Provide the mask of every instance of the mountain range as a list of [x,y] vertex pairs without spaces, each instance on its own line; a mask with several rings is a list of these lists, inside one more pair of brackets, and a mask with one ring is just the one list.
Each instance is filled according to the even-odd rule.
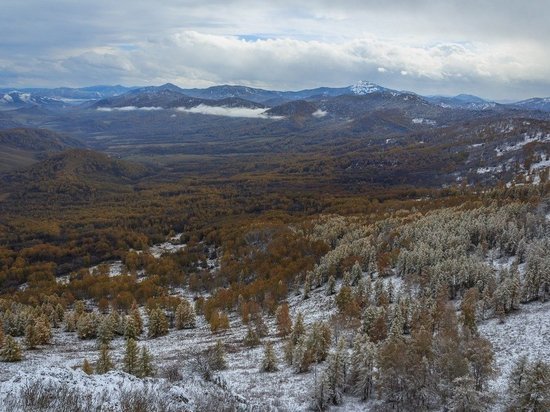
[[[325,87],[295,91],[275,91],[236,85],[223,85],[204,88],[184,89],[170,83],[159,86],[133,87],[116,86],[95,86],[80,88],[26,88],[20,89],[0,88],[0,109],[17,108],[32,105],[55,107],[72,106],[92,101],[100,105],[119,104],[125,102],[130,105],[133,101],[132,96],[140,104],[159,104],[165,107],[175,104],[204,104],[203,100],[218,105],[226,103],[224,99],[241,99],[244,107],[250,106],[250,102],[272,107],[292,101],[318,99],[348,95],[364,96],[369,94],[406,95],[417,95],[414,93],[389,89],[367,81],[360,81],[353,85],[339,88]],[[417,96],[433,104],[446,108],[459,108],[475,110],[502,108],[518,108],[529,110],[550,111],[550,98],[534,98],[507,104],[500,104],[473,95],[460,94],[456,96]],[[188,98],[202,99],[194,101]],[[117,100],[121,95],[126,97]],[[142,98],[149,95],[149,99]]]

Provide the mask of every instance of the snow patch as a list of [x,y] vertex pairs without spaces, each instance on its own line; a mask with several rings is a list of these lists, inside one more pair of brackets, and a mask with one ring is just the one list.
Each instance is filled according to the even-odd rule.
[[207,115],[230,117],[254,118],[269,119],[282,119],[284,116],[269,116],[264,108],[255,108],[255,109],[243,107],[210,106],[203,104],[190,108],[180,107],[176,108],[177,111]]

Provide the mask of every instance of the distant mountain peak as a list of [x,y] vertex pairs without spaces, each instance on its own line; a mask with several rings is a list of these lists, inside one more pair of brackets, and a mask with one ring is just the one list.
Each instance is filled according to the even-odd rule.
[[360,80],[355,85],[350,86],[350,90],[356,95],[364,95],[379,92],[386,90],[386,89],[376,84],[369,81]]

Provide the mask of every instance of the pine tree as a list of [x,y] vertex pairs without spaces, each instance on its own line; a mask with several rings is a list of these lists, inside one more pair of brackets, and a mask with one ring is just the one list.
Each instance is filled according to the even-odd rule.
[[295,345],[298,341],[305,333],[305,328],[303,320],[303,316],[302,313],[298,313],[291,333],[290,338],[293,344]]
[[34,349],[37,347],[38,343],[38,337],[34,320],[30,320],[25,330],[25,342],[27,349]]
[[35,325],[37,337],[37,343],[40,345],[46,345],[51,343],[52,334],[51,325],[49,319],[45,316],[40,316],[36,321]]
[[254,313],[253,318],[252,318],[256,332],[256,334],[260,337],[264,337],[268,335],[268,328],[263,318],[262,314],[259,311],[258,313]]
[[92,313],[84,313],[79,316],[76,324],[77,334],[80,339],[91,339],[96,338],[97,334],[97,328],[98,326],[97,321],[97,317]]
[[127,373],[135,375],[139,375],[139,350],[136,342],[132,339],[128,339],[126,344],[126,348],[125,355],[123,361],[123,370]]
[[279,305],[276,311],[277,329],[280,336],[284,337],[292,332],[292,321],[290,317],[288,303],[284,303]]
[[74,332],[76,331],[77,317],[76,313],[72,311],[65,314],[65,331],[68,332]]
[[328,403],[334,405],[340,405],[343,401],[343,395],[346,381],[347,371],[347,356],[345,352],[345,346],[344,341],[342,338],[338,344],[336,351],[330,355],[327,361],[328,365],[324,373],[324,378],[326,382],[326,387],[327,389],[326,394]]
[[153,338],[165,335],[168,333],[168,321],[166,316],[163,310],[159,308],[155,308],[150,311],[149,319],[148,332],[148,337]]
[[20,347],[16,340],[10,335],[8,335],[5,340],[4,344],[0,351],[0,358],[5,362],[12,362],[21,361],[22,357],[22,352]]
[[141,354],[140,355],[138,369],[139,367],[139,372],[138,377],[152,377],[154,374],[154,369],[152,363],[152,358],[147,348],[144,345],[141,350]]
[[108,345],[103,343],[100,347],[100,352],[99,357],[96,363],[96,373],[101,374],[106,373],[114,368],[114,365],[111,358]]
[[307,343],[303,337],[300,338],[293,348],[292,359],[292,365],[297,373],[303,373],[308,371],[313,360],[312,355],[312,351],[308,347]]
[[330,346],[331,340],[331,334],[330,329],[327,324],[318,321],[312,324],[307,341],[307,347],[311,354],[312,360],[315,362],[320,362],[325,360],[328,354]]
[[264,357],[262,361],[261,370],[267,372],[273,372],[278,370],[277,365],[277,360],[273,345],[271,342],[267,342],[264,348]]
[[97,339],[99,344],[108,344],[113,338],[114,333],[112,327],[112,325],[108,317],[102,315],[97,331]]
[[1,349],[4,344],[5,338],[5,336],[2,323],[0,320],[0,347]]
[[83,372],[89,375],[93,374],[93,369],[91,365],[86,358],[85,358],[83,362],[82,368]]
[[309,271],[308,273],[306,276],[306,277],[303,288],[303,298],[304,300],[309,299],[312,286],[312,283],[311,274]]
[[132,339],[136,340],[138,338],[139,334],[138,326],[134,317],[132,316],[128,316],[125,318],[124,337],[127,339]]
[[247,333],[244,340],[244,344],[248,347],[254,347],[258,345],[259,345],[260,341],[259,337],[256,331],[249,325],[248,324]]
[[363,275],[361,266],[358,261],[356,261],[351,270],[351,275],[350,273],[351,279],[351,284],[352,286],[357,285],[357,284],[362,277]]
[[375,362],[377,355],[376,345],[369,341],[368,335],[364,334],[359,334],[355,337],[351,361],[350,380],[351,389],[354,394],[361,397],[362,400],[370,399],[374,393]]
[[185,299],[183,299],[176,309],[175,316],[175,327],[179,330],[184,329],[191,328],[195,327],[195,313],[191,304]]
[[136,303],[134,301],[130,310],[130,317],[134,320],[136,328],[137,334],[136,336],[142,335],[143,331],[143,321],[140,313],[139,308]]
[[210,351],[209,361],[210,367],[214,370],[221,370],[227,368],[227,364],[225,358],[225,350],[223,342],[219,339],[218,339],[215,346]]

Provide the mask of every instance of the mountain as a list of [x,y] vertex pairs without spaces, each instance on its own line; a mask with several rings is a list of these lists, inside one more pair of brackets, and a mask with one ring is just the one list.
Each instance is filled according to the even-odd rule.
[[60,100],[52,98],[20,91],[11,91],[0,96],[0,109],[9,109],[33,106],[39,105],[52,106],[63,106],[63,102]]
[[460,94],[452,97],[442,96],[428,96],[424,98],[428,101],[445,108],[456,108],[472,110],[484,110],[497,108],[498,106],[502,106],[494,102],[488,101],[479,97],[472,95],[464,94]]
[[3,188],[2,193],[11,193],[12,199],[20,199],[29,198],[38,199],[55,195],[80,201],[88,199],[98,191],[116,194],[131,191],[134,184],[150,173],[151,169],[143,165],[135,163],[112,158],[105,154],[91,150],[78,148],[66,150],[62,152],[53,154],[41,161],[32,165],[28,168],[0,175]]
[[[107,85],[98,85],[89,87],[77,88],[62,87],[56,88],[39,88],[5,89],[0,89],[0,94],[4,95],[9,95],[15,93],[27,95],[28,98],[37,100],[39,102],[41,98],[47,98],[51,100],[68,104],[76,104],[88,100],[94,100],[119,95],[135,89],[118,85],[113,86]],[[0,105],[2,100],[0,97]]]
[[514,103],[513,106],[524,109],[542,111],[546,112],[550,112],[550,96],[545,98],[534,98],[521,101]]
[[14,129],[0,130],[0,172],[12,170],[30,165],[42,159],[49,153],[58,152],[71,148],[80,148],[84,146],[81,142],[73,138],[48,130],[42,129],[16,128]]

